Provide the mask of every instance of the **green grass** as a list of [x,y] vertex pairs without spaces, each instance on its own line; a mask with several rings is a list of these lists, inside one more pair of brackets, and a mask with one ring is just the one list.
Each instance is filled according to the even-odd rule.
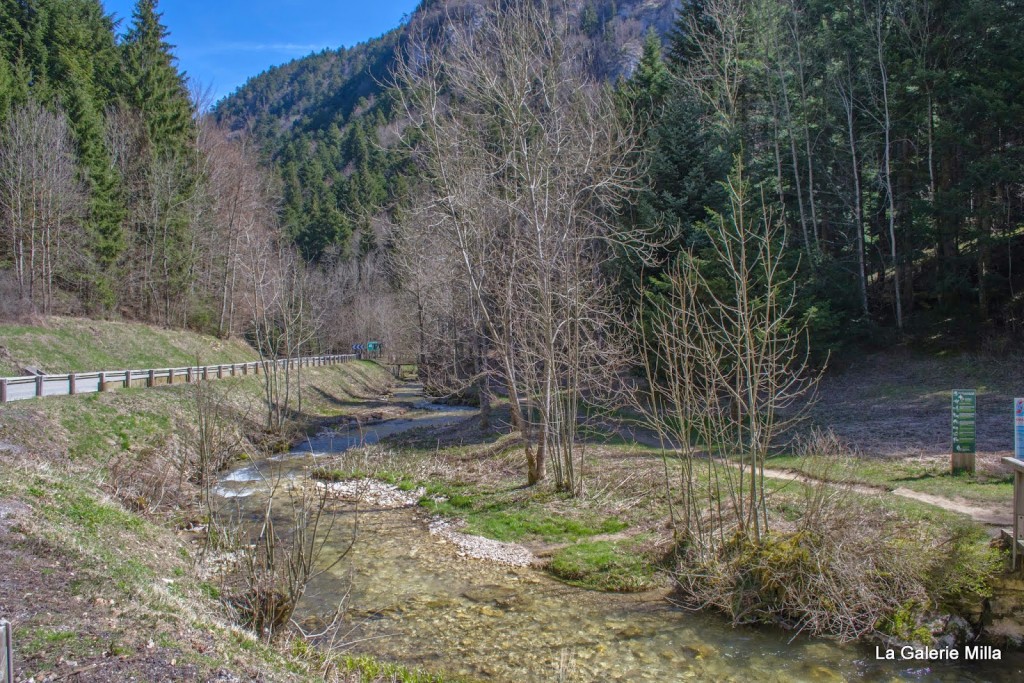
[[84,494],[59,494],[55,499],[59,502],[52,507],[56,512],[64,517],[71,523],[93,534],[105,528],[112,528],[120,530],[137,531],[143,529],[143,523],[140,518],[110,504],[102,503]]
[[951,474],[947,464],[927,463],[886,459],[851,458],[836,462],[830,467],[822,467],[821,461],[800,456],[783,455],[770,458],[765,465],[770,468],[794,470],[831,481],[879,486],[891,490],[901,487],[924,493],[950,498],[960,498],[981,504],[1008,503],[1012,500],[1012,475],[989,476],[984,474]]
[[123,393],[115,399],[103,399],[96,394],[70,399],[62,399],[52,404],[62,426],[66,429],[70,439],[68,452],[72,459],[92,459],[102,462],[107,461],[111,455],[143,447],[160,447],[166,442],[172,430],[171,419],[166,413],[159,412],[160,399],[151,394],[145,401],[149,406],[128,405],[132,400]]
[[0,376],[19,375],[21,367],[31,366],[38,367],[51,374],[72,372],[188,366],[195,363],[197,358],[203,364],[211,364],[252,361],[257,359],[255,352],[241,340],[224,340],[187,331],[165,329],[134,323],[51,317],[42,325],[0,325],[0,340],[10,359],[0,360]]
[[62,658],[71,659],[103,651],[103,644],[93,637],[85,637],[73,630],[64,630],[46,627],[30,627],[16,634],[17,641],[15,646],[20,657],[24,659],[59,654]]
[[338,664],[342,669],[359,676],[361,680],[372,681],[377,680],[394,681],[398,683],[443,683],[447,681],[454,682],[456,679],[409,668],[380,661],[370,656],[343,656]]
[[568,542],[601,534],[616,533],[629,527],[628,523],[616,517],[606,517],[575,509],[565,514],[557,514],[545,508],[546,503],[562,501],[563,497],[547,491],[523,491],[501,492],[476,490],[464,484],[436,482],[422,482],[405,473],[387,470],[372,471],[319,468],[313,471],[313,478],[330,481],[371,478],[391,484],[404,491],[410,491],[420,486],[426,490],[419,504],[434,514],[465,520],[467,533],[506,542],[533,539],[549,542]]
[[646,537],[637,537],[620,541],[595,541],[576,543],[558,551],[552,559],[549,569],[551,573],[571,584],[586,588],[608,591],[627,592],[647,590],[654,587],[655,563],[639,549]]
[[572,516],[553,513],[542,506],[543,500],[513,500],[493,494],[461,492],[449,490],[444,494],[449,500],[438,502],[430,498],[431,493],[421,501],[421,505],[435,514],[464,519],[466,523],[466,532],[500,541],[518,541],[526,539],[537,539],[549,542],[567,542],[601,534],[616,533],[628,527],[627,523],[616,517],[604,517],[583,511],[574,511]]

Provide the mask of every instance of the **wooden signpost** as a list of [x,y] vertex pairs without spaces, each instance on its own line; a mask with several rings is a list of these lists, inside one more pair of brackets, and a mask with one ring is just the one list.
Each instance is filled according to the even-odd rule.
[[1014,453],[1016,459],[1024,461],[1024,398],[1014,398],[1014,423],[1015,445]]
[[952,394],[952,445],[951,468],[953,474],[961,472],[975,473],[976,432],[977,410],[977,398],[975,390],[954,390]]
[[1010,540],[1012,551],[1012,567],[1015,571],[1020,565],[1021,558],[1024,557],[1024,461],[1016,458],[1006,458],[1002,460],[1014,470],[1014,507],[1012,536]]

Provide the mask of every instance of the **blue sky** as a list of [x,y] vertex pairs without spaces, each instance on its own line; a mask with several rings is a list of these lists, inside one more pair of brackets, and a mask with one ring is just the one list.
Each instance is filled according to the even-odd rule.
[[[249,78],[268,68],[323,49],[350,46],[377,36],[397,26],[404,15],[413,11],[419,0],[275,0],[164,0],[157,6],[171,34],[168,41],[175,45],[180,68],[204,85],[212,87],[216,100],[231,93]],[[118,33],[123,33],[129,25],[134,0],[102,0],[107,12],[124,19]]]

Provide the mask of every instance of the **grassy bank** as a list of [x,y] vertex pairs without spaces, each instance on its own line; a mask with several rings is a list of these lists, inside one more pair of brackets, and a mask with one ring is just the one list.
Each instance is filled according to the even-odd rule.
[[213,364],[254,361],[258,358],[253,349],[239,339],[224,340],[187,331],[162,329],[141,324],[59,317],[42,318],[35,324],[0,324],[0,376],[21,375],[21,368],[32,366],[52,374],[107,370],[177,367],[195,364],[198,357],[200,364]]
[[768,459],[767,466],[774,469],[795,471],[828,481],[871,486],[892,490],[903,488],[951,499],[959,499],[981,505],[1010,506],[1013,494],[1012,473],[997,471],[980,471],[975,474],[963,473],[951,474],[948,461],[904,458],[873,458],[851,457],[835,461],[827,468],[822,468],[814,460],[795,455],[780,455]]
[[[17,675],[26,679],[140,680],[439,681],[437,677],[361,658],[319,652],[299,639],[286,638],[271,644],[234,625],[231,613],[218,598],[218,588],[197,575],[194,568],[200,534],[184,530],[194,524],[196,488],[176,474],[176,463],[195,447],[196,406],[192,387],[185,385],[13,403],[0,407],[0,566],[6,567],[0,586],[0,615],[14,623]],[[187,363],[192,352],[216,348],[212,340],[153,329],[122,357],[105,345],[117,336],[140,332],[135,327],[61,321],[48,331],[3,329],[2,343],[17,363],[36,362],[51,370]],[[306,370],[302,406],[291,415],[298,427],[314,428],[320,421],[358,413],[388,390],[392,378],[382,369],[366,362]],[[257,446],[263,422],[262,391],[259,377],[238,377],[209,383],[208,391],[216,392],[217,410],[236,437],[240,455]],[[242,360],[253,357],[242,345],[232,342],[204,360]],[[91,347],[80,334],[95,324],[103,329]],[[49,335],[53,346],[32,347],[41,335]],[[167,356],[159,349],[177,349]]]

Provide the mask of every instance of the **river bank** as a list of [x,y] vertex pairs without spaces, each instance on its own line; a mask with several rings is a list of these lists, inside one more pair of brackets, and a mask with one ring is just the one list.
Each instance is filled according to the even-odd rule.
[[[354,650],[412,666],[478,680],[866,680],[912,677],[927,680],[1014,680],[1024,662],[1009,652],[1006,661],[936,666],[923,673],[918,663],[876,661],[867,645],[840,645],[761,627],[735,628],[714,613],[696,614],[673,605],[670,583],[657,566],[666,531],[648,519],[653,501],[639,499],[638,492],[658,498],[651,485],[659,459],[636,445],[594,446],[592,476],[602,495],[579,500],[519,486],[515,479],[521,475],[515,442],[501,434],[473,435],[479,420],[467,417],[455,424],[416,426],[417,416],[406,414],[399,431],[387,422],[362,426],[362,435],[375,446],[356,447],[340,429],[325,435],[341,453],[331,453],[325,440],[276,462],[273,467],[297,474],[312,469],[336,495],[337,515],[346,520],[333,543],[341,547],[358,519],[359,536],[345,563],[314,579],[297,613],[314,630],[327,621],[342,592],[348,597],[343,632]],[[439,526],[457,529],[457,533],[527,549],[538,560],[529,567],[497,558],[475,559],[460,542],[436,531]],[[949,522],[940,510],[920,508],[919,519],[937,523]],[[569,560],[575,558],[578,575],[555,580]],[[579,587],[633,589],[634,593],[606,593]],[[432,419],[427,410],[419,418]]]
[[[327,657],[289,637],[270,644],[237,626],[214,587],[196,572],[195,532],[198,488],[179,477],[175,464],[195,447],[196,406],[192,387],[178,386],[23,402],[0,407],[0,616],[13,624],[16,681],[316,681],[435,680],[374,658]],[[324,422],[365,418],[385,408],[393,379],[383,370],[366,362],[346,366],[307,369],[303,411],[294,424],[317,431]],[[225,379],[211,385],[223,415],[229,418],[240,453],[253,452],[269,437],[262,433],[262,388],[257,377]],[[72,348],[52,351],[70,355]]]
[[[594,438],[588,445],[588,496],[576,501],[544,488],[524,489],[518,444],[500,429],[483,435],[469,413],[425,403],[415,387],[393,387],[389,376],[371,364],[309,370],[302,412],[294,416],[308,431],[294,433],[295,456],[280,454],[275,461],[296,464],[318,452],[313,465],[339,475],[372,476],[408,494],[423,486],[415,506],[385,510],[373,519],[360,503],[360,541],[346,562],[313,582],[298,615],[315,621],[342,588],[350,590],[344,651],[326,655],[301,639],[285,637],[270,645],[233,623],[219,586],[194,572],[201,525],[190,504],[198,490],[175,484],[174,463],[193,448],[194,402],[188,386],[121,392],[5,407],[0,413],[0,562],[11,569],[0,574],[0,606],[14,623],[19,680],[324,680],[552,680],[639,680],[651,670],[657,679],[816,680],[898,678],[916,671],[908,664],[874,663],[866,649],[807,639],[773,629],[734,628],[715,615],[696,616],[671,604],[663,561],[671,542],[663,501],[659,503],[660,455],[652,448]],[[218,399],[240,436],[260,440],[261,386],[253,377],[218,382]],[[522,546],[543,566],[518,567],[473,559],[451,534]],[[1018,663],[1003,662],[987,668],[942,665],[924,676],[936,680],[1000,680],[1019,671]],[[894,509],[881,505],[879,511],[938,528],[953,520],[926,507]],[[779,505],[782,512],[804,493],[780,484]],[[327,454],[382,438],[376,449],[352,449],[334,463]],[[233,475],[254,464],[251,456],[224,476],[230,488]],[[596,592],[584,588],[640,591],[628,594]],[[352,518],[340,500],[339,519]],[[441,524],[452,533],[430,533]]]

